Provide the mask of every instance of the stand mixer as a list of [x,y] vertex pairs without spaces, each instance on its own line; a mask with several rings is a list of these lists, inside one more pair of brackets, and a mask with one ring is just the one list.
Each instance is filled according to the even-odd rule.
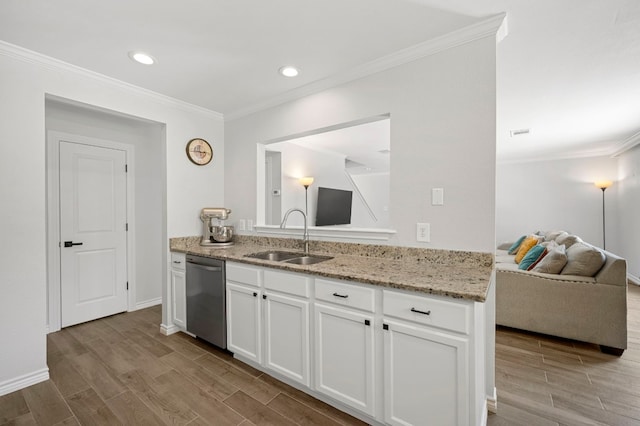
[[203,237],[200,243],[201,246],[220,247],[225,247],[233,244],[232,237],[233,239],[234,227],[232,226],[226,226],[222,225],[222,221],[226,220],[231,212],[231,210],[226,208],[203,208],[200,214],[200,218],[203,223]]

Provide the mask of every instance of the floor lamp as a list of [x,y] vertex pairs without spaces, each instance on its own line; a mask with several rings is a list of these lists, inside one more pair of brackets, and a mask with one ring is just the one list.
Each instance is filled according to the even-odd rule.
[[314,179],[313,177],[303,177],[299,179],[300,184],[302,184],[305,188],[305,215],[309,216],[308,215],[308,187],[313,183]]
[[602,221],[603,243],[603,249],[607,250],[606,249],[606,243],[605,220],[605,190],[612,185],[613,181],[596,181],[594,185],[602,190]]

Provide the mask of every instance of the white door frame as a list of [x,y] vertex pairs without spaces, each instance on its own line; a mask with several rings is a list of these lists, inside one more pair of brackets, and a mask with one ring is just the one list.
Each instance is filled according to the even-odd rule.
[[60,258],[60,216],[59,193],[59,145],[61,140],[105,148],[122,150],[126,152],[126,162],[128,169],[126,186],[127,190],[127,221],[128,225],[127,240],[127,279],[128,283],[127,304],[127,311],[135,310],[136,283],[135,278],[135,207],[134,202],[135,198],[134,159],[135,150],[133,145],[56,131],[47,131],[47,219],[47,258],[48,332],[54,332],[61,329],[61,301]]

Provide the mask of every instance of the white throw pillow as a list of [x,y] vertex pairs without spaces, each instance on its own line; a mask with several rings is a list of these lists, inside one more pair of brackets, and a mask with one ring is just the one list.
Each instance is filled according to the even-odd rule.
[[574,244],[578,242],[582,242],[581,238],[575,235],[567,234],[561,234],[561,235],[557,237],[555,241],[560,245],[565,245],[565,246],[567,250]]
[[567,263],[567,257],[564,245],[558,245],[550,249],[547,248],[548,252],[530,271],[553,274],[559,274],[563,269]]
[[582,242],[578,242],[570,246],[566,251],[568,261],[561,273],[563,275],[574,275],[592,277],[602,268],[606,260],[605,254],[599,249]]

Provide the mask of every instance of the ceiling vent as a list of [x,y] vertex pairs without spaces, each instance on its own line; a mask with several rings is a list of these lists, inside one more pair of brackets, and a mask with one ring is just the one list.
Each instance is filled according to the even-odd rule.
[[515,130],[511,130],[510,132],[510,136],[512,137],[529,134],[530,133],[530,129],[519,129]]

